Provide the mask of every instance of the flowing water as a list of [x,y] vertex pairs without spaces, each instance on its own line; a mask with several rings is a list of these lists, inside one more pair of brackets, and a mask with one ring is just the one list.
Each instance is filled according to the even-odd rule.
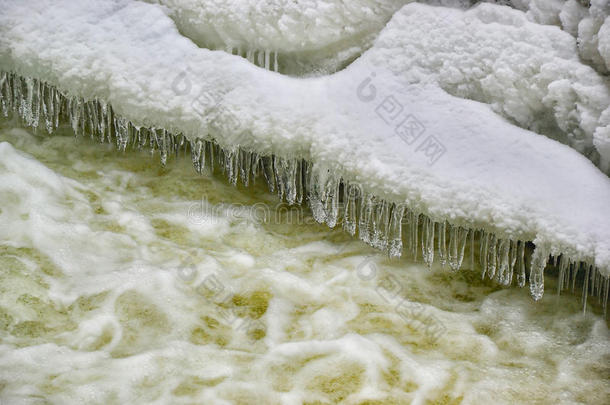
[[101,404],[137,403],[206,404],[310,404],[491,403],[610,403],[610,340],[607,322],[594,305],[583,316],[579,295],[554,295],[553,277],[548,277],[549,293],[535,303],[526,289],[500,287],[470,269],[454,272],[434,264],[431,271],[424,264],[389,258],[340,230],[316,224],[307,211],[282,205],[260,184],[247,189],[230,185],[220,177],[195,174],[188,158],[172,159],[164,169],[147,151],[118,153],[110,146],[67,135],[67,129],[50,138],[17,128],[15,122],[0,122],[0,404],[76,403]]

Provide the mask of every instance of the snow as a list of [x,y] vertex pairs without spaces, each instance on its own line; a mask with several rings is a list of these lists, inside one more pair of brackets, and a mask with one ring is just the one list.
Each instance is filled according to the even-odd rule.
[[524,13],[510,8],[484,3],[468,10],[444,9],[414,4],[407,6],[395,16],[380,35],[369,55],[377,63],[386,63],[393,72],[399,73],[410,82],[434,82],[453,95],[472,99],[490,104],[494,110],[521,126],[566,143],[592,159],[605,171],[610,171],[610,135],[610,88],[607,80],[579,61],[574,38],[555,27],[536,24],[529,21]]
[[[112,105],[115,112],[137,125],[166,129],[193,138],[213,139],[226,150],[239,149],[310,161],[318,173],[361,185],[366,192],[424,214],[436,221],[446,220],[455,225],[486,230],[506,239],[531,240],[555,256],[561,253],[596,265],[605,276],[610,275],[610,179],[588,160],[569,147],[515,125],[495,113],[489,105],[450,95],[439,87],[457,83],[456,89],[477,98],[483,96],[497,109],[517,120],[531,120],[546,111],[545,121],[580,129],[589,144],[594,129],[599,153],[606,153],[606,137],[608,89],[591,68],[577,64],[573,39],[556,28],[533,25],[516,10],[484,4],[470,11],[447,10],[447,15],[438,16],[438,8],[411,3],[397,13],[372,49],[340,73],[316,78],[291,78],[253,66],[242,58],[224,52],[201,49],[181,34],[161,6],[125,0],[4,2],[0,2],[0,70],[46,81],[69,95],[102,100]],[[432,142],[442,154],[426,155]],[[562,104],[567,93],[577,109]],[[404,42],[408,35],[422,43],[415,45]],[[433,55],[446,54],[445,62]],[[452,54],[459,44],[462,54]],[[478,80],[480,93],[473,92]]]
[[[527,19],[540,24],[556,25],[577,38],[580,57],[587,62],[599,72],[604,74],[610,72],[610,54],[604,44],[607,39],[607,28],[602,27],[608,23],[608,17],[610,13],[610,2],[606,0],[507,0],[502,2],[525,12]],[[498,0],[483,0],[493,3],[498,3]]]
[[[246,50],[256,50],[262,54],[269,52],[280,55],[283,71],[295,74],[334,72],[348,61],[355,58],[371,45],[375,37],[400,6],[415,0],[389,0],[381,2],[370,0],[351,0],[347,2],[336,0],[307,0],[303,1],[281,0],[266,1],[242,0],[149,0],[149,2],[162,5],[182,33],[201,47],[239,52],[252,61],[258,63],[258,55],[246,55]],[[266,65],[262,60],[259,66]]]

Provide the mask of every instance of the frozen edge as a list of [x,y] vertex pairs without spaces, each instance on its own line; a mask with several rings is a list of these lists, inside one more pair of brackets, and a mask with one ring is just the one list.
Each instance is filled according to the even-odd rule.
[[[470,241],[470,268],[475,269],[475,245],[479,245],[479,260],[482,270],[482,278],[488,277],[505,286],[511,285],[516,277],[516,284],[523,287],[529,279],[530,292],[535,301],[542,298],[544,291],[544,270],[550,262],[558,268],[558,293],[569,288],[575,290],[578,273],[582,270],[584,274],[582,293],[584,312],[589,295],[598,297],[606,315],[610,276],[594,264],[594,260],[540,242],[497,236],[493,231],[453,224],[445,219],[436,221],[404,203],[397,203],[383,199],[365,190],[361,185],[336,176],[327,169],[298,158],[284,158],[275,154],[266,156],[238,147],[226,150],[213,140],[196,139],[188,141],[184,135],[171,133],[165,129],[141,127],[114,113],[111,105],[97,99],[89,100],[79,97],[70,97],[45,81],[0,71],[0,106],[5,117],[11,112],[18,114],[28,126],[35,128],[43,124],[49,134],[53,133],[64,119],[69,122],[76,136],[90,135],[92,139],[116,144],[117,150],[122,151],[129,147],[140,149],[148,145],[154,150],[159,149],[162,165],[166,164],[169,154],[189,149],[195,170],[200,174],[207,166],[213,171],[216,164],[235,186],[240,179],[245,186],[262,175],[272,193],[277,192],[280,199],[291,205],[307,203],[316,221],[334,228],[340,221],[344,230],[353,236],[358,232],[359,238],[371,246],[386,251],[390,257],[401,257],[403,250],[403,241],[407,241],[405,249],[416,261],[420,250],[424,261],[431,268],[436,254],[442,266],[448,265],[454,272],[462,268],[466,246]],[[534,243],[531,255],[528,245]]]

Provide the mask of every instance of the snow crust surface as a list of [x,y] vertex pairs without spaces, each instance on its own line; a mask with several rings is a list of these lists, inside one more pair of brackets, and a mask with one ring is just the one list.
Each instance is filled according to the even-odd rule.
[[[39,0],[26,3],[0,1],[0,69],[44,80],[69,93],[89,99],[97,97],[110,103],[115,111],[139,125],[160,127],[194,137],[213,139],[226,148],[238,146],[262,153],[304,158],[346,180],[360,182],[365,189],[391,201],[405,204],[431,217],[545,245],[556,254],[561,252],[595,263],[605,275],[610,274],[610,179],[576,151],[548,138],[518,127],[493,112],[489,105],[448,95],[436,82],[450,83],[452,74],[461,81],[459,69],[435,60],[414,63],[404,70],[404,63],[419,57],[420,49],[405,43],[403,36],[416,27],[402,25],[415,20],[423,27],[431,27],[438,17],[431,7],[417,4],[406,5],[395,17],[372,50],[342,72],[327,77],[300,79],[287,77],[255,67],[240,57],[200,48],[182,36],[160,6],[124,0],[68,1]],[[599,119],[599,102],[606,102],[608,96],[592,68],[578,66],[561,30],[544,27],[532,42],[528,37],[537,33],[521,15],[497,6],[484,5],[468,12],[450,11],[447,18],[467,36],[451,39],[463,43],[464,66],[476,73],[475,62],[485,62],[492,67],[495,54],[508,65],[522,60],[528,66],[514,70],[478,67],[494,74],[484,81],[483,94],[501,93],[508,101],[501,107],[521,118],[530,116],[513,105],[521,94],[516,88],[546,84],[552,89],[546,97],[559,106],[551,116],[568,116],[591,132]],[[478,30],[506,41],[482,42],[479,60],[467,56],[469,39],[481,40]],[[569,93],[573,102],[582,105],[577,112],[563,111],[559,94]],[[425,142],[439,142],[444,152],[432,162]],[[430,37],[447,36],[455,29],[447,25],[440,32],[428,32]],[[574,67],[587,76],[581,83],[568,71]],[[431,54],[441,52],[442,44],[430,40]],[[425,71],[435,65],[443,69],[435,78]],[[529,55],[510,45],[509,39],[530,50]],[[400,125],[415,122],[421,137],[414,136],[413,128]],[[553,57],[551,66],[540,65],[542,57]],[[446,53],[451,54],[453,43],[446,42]],[[540,67],[539,75],[526,73]]]

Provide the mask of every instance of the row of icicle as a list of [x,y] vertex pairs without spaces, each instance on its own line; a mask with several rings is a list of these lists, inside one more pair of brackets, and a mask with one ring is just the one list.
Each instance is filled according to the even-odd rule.
[[[193,165],[198,173],[219,168],[235,186],[240,178],[245,187],[258,177],[264,178],[271,192],[275,192],[290,205],[308,202],[315,220],[332,228],[339,223],[351,235],[358,233],[359,238],[373,247],[388,251],[390,257],[400,257],[405,250],[417,261],[419,253],[428,266],[432,265],[436,256],[441,265],[456,271],[462,267],[467,244],[470,244],[470,267],[475,268],[475,254],[477,250],[483,278],[487,277],[507,286],[514,282],[522,288],[529,278],[530,292],[536,301],[544,294],[544,271],[551,254],[540,246],[531,253],[525,241],[504,239],[486,231],[455,226],[445,221],[438,222],[405,206],[387,201],[367,192],[358,184],[334,176],[327,169],[298,158],[287,159],[277,156],[265,156],[237,147],[232,150],[222,148],[212,140],[189,140],[182,134],[176,135],[162,129],[140,127],[114,113],[111,106],[100,100],[85,100],[75,97],[68,98],[54,87],[38,80],[4,72],[0,74],[0,106],[4,117],[15,111],[28,126],[36,128],[43,126],[50,135],[62,121],[68,121],[77,136],[87,135],[102,142],[114,143],[121,152],[130,147],[140,149],[146,147],[159,152],[162,165],[166,164],[169,155],[190,149]],[[605,312],[610,284],[610,277],[604,277],[596,266],[560,255],[550,259],[558,269],[558,292],[570,288],[574,291],[578,273],[583,274],[583,307],[586,308],[587,296],[597,296]]]
[[254,50],[250,49],[246,50],[242,50],[241,47],[228,47],[225,49],[227,53],[240,56],[246,59],[251,63],[262,68],[276,72],[279,72],[278,54],[276,51],[264,50]]

